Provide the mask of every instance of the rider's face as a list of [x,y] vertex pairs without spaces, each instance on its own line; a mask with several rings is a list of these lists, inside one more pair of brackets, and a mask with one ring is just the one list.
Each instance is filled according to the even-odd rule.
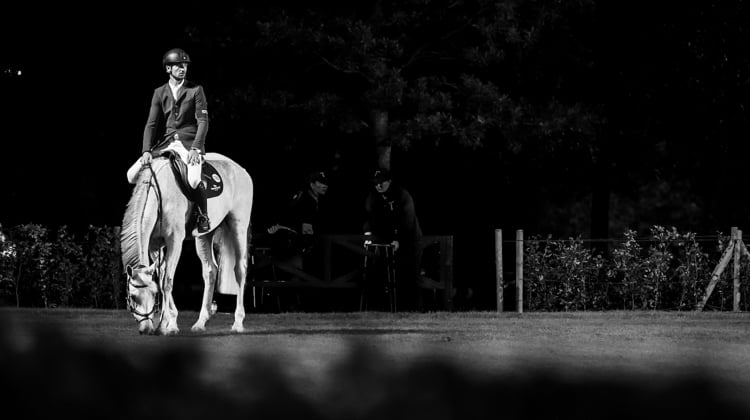
[[172,64],[167,66],[167,71],[170,75],[170,76],[179,81],[184,79],[186,75],[188,67],[188,63],[178,63]]

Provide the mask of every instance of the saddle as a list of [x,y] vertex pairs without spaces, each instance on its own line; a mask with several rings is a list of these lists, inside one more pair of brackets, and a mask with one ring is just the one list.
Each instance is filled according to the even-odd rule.
[[[178,185],[185,196],[191,201],[195,201],[199,198],[197,189],[190,188],[187,178],[187,165],[180,157],[178,153],[170,150],[166,150],[160,155],[169,159],[172,170],[177,180]],[[201,171],[201,182],[204,186],[206,199],[218,196],[223,192],[223,181],[220,175],[213,165],[207,161],[203,161]]]

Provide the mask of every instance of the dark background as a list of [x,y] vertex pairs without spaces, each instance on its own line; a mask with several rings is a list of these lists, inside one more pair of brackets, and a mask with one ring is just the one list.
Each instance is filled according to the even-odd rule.
[[[443,140],[394,145],[393,172],[412,191],[425,234],[451,234],[456,238],[456,272],[465,284],[494,284],[493,230],[502,227],[508,240],[518,228],[530,235],[617,238],[628,228],[645,235],[655,223],[707,235],[743,226],[750,208],[748,197],[746,95],[750,76],[746,6],[741,1],[688,3],[578,1],[564,7],[548,2],[558,15],[546,19],[537,40],[512,43],[497,65],[471,70],[460,61],[427,62],[412,72],[457,78],[465,70],[497,84],[500,92],[526,111],[523,123],[500,118],[492,131],[485,131],[478,147]],[[310,169],[325,168],[334,174],[330,192],[337,232],[359,232],[361,205],[374,155],[370,130],[347,131],[303,107],[283,107],[268,100],[279,85],[297,93],[297,106],[306,92],[326,89],[341,94],[361,88],[355,79],[301,65],[312,61],[302,46],[262,47],[256,21],[278,21],[283,16],[313,16],[320,21],[354,15],[368,23],[373,5],[383,5],[386,14],[398,7],[389,2],[366,2],[360,8],[333,1],[321,2],[314,7],[271,2],[217,4],[189,1],[176,4],[130,4],[119,6],[36,5],[27,2],[6,5],[2,18],[2,158],[5,177],[0,209],[0,222],[4,227],[27,222],[83,230],[89,225],[119,225],[131,190],[124,173],[138,156],[152,90],[167,80],[160,63],[163,53],[174,46],[186,49],[194,60],[187,77],[205,87],[212,117],[207,143],[208,150],[225,154],[246,167],[255,180],[256,196],[253,225],[261,229]],[[532,27],[545,2],[516,1],[495,3],[514,6],[519,33]],[[428,10],[431,22],[452,22],[448,2],[405,2],[414,10]],[[452,40],[451,48],[482,48],[488,44],[476,34]],[[444,29],[435,23],[418,34],[426,39],[441,39]],[[489,2],[455,2],[466,10],[478,10]],[[391,121],[408,120],[408,109],[400,108]],[[356,98],[347,103],[353,108],[369,103]],[[526,125],[555,127],[542,133]],[[469,120],[457,106],[452,115]]]

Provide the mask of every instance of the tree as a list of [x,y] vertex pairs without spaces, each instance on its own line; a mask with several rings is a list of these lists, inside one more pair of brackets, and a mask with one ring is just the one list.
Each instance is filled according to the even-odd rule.
[[[592,156],[598,153],[595,137],[599,121],[596,108],[578,101],[574,77],[582,78],[589,60],[571,31],[572,21],[588,14],[591,1],[541,3],[533,0],[493,1],[381,1],[339,5],[337,1],[319,2],[313,7],[281,4],[251,9],[241,7],[224,15],[220,33],[192,31],[193,38],[205,44],[211,39],[217,55],[231,57],[233,67],[244,64],[249,71],[239,80],[234,78],[224,91],[213,91],[230,105],[218,107],[260,129],[274,134],[277,149],[296,150],[305,156],[345,147],[358,150],[354,155],[367,159],[357,167],[390,167],[396,155],[402,157],[404,165],[393,167],[395,173],[410,173],[412,163],[427,165],[421,156],[430,155],[442,161],[433,167],[458,168],[472,165],[450,162],[460,156],[485,162],[482,175],[501,180],[512,177],[503,168],[542,169],[551,162],[564,173],[574,173],[567,168],[589,167]],[[449,171],[446,177],[462,177],[461,173]],[[257,21],[253,28],[246,23],[254,17]],[[478,179],[466,179],[470,184],[479,184]]]
[[[603,147],[607,152],[602,154],[600,197],[605,201],[613,191],[621,203],[615,203],[614,218],[604,219],[622,228],[633,228],[643,233],[650,224],[670,223],[692,230],[713,232],[743,221],[749,209],[747,200],[738,200],[734,191],[746,189],[749,185],[742,174],[747,147],[744,138],[749,126],[743,103],[747,93],[748,67],[748,35],[744,29],[749,10],[739,0],[721,3],[637,2],[597,2],[587,43],[595,59],[590,88],[584,102],[602,104],[601,113],[604,120]],[[627,217],[614,220],[625,213]]]

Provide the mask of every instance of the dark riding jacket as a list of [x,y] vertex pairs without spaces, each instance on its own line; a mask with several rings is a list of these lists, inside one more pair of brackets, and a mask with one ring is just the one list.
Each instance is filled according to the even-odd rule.
[[174,99],[168,83],[155,89],[152,98],[148,119],[144,131],[142,152],[161,150],[176,138],[182,142],[186,149],[196,148],[205,153],[205,140],[209,122],[206,99],[202,86],[185,80],[177,95],[177,100]]

